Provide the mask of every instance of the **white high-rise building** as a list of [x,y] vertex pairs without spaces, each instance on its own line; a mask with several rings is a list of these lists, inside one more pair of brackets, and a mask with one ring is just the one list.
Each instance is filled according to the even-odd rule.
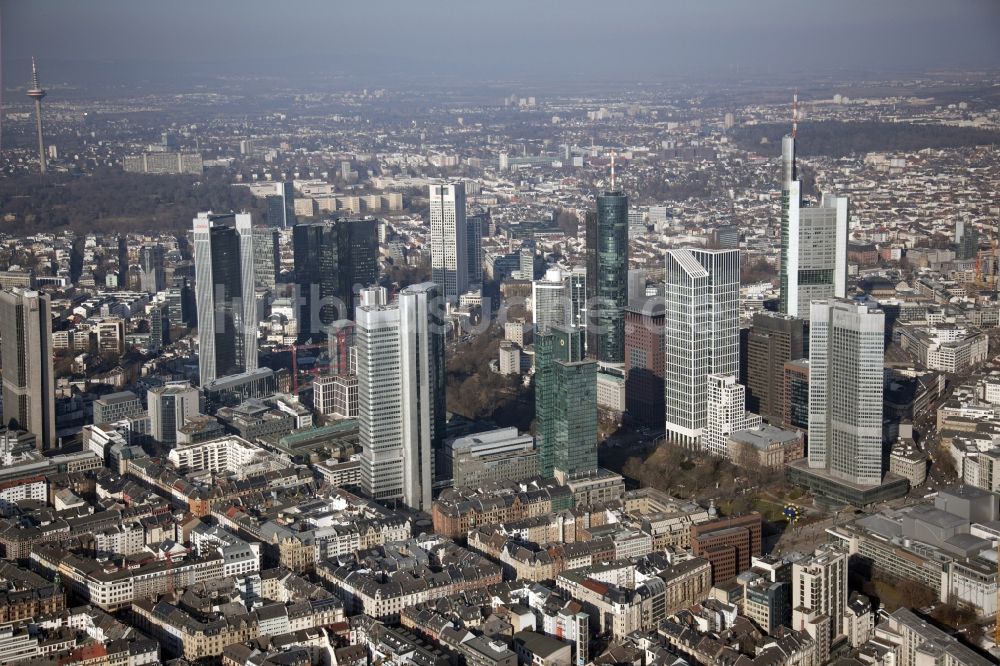
[[780,282],[780,312],[805,319],[810,318],[810,301],[831,298],[844,298],[846,293],[848,225],[848,198],[823,195],[819,207],[803,207],[801,200],[801,182],[797,179],[795,159],[795,138],[786,135],[782,141],[782,214]]
[[825,469],[834,477],[859,485],[879,485],[882,479],[883,368],[884,364],[884,314],[881,310],[848,300],[813,301],[811,306],[810,347],[808,462],[810,468]]
[[361,485],[373,497],[380,500],[401,500],[407,507],[430,511],[435,458],[442,441],[444,430],[444,305],[437,285],[432,282],[409,287],[400,292],[398,305],[361,305],[357,311],[356,329],[358,384],[358,409],[360,440],[362,446]]
[[556,325],[571,324],[572,312],[566,312],[572,308],[568,296],[567,283],[564,279],[562,272],[558,267],[547,270],[543,279],[532,282],[532,298],[531,305],[533,321],[536,332],[545,332],[552,326]]
[[794,563],[792,567],[792,597],[793,629],[808,632],[817,642],[821,654],[828,655],[831,644],[838,634],[848,599],[848,559],[846,554],[830,544],[816,550],[812,556]]
[[702,448],[716,456],[729,457],[728,437],[733,433],[760,427],[763,418],[745,410],[745,387],[737,382],[735,376],[730,375],[712,374],[708,378],[706,426],[703,433]]
[[667,251],[665,281],[665,406],[666,434],[670,440],[692,448],[699,447],[707,419],[708,375],[737,375],[739,368],[739,306],[740,256],[738,250],[707,250],[686,248]]
[[443,296],[450,302],[457,303],[460,296],[469,290],[469,278],[465,187],[462,181],[445,184],[433,184],[429,186],[431,236],[430,237],[431,253],[432,281],[441,287]]
[[258,368],[257,345],[258,318],[255,297],[255,267],[251,218],[249,213],[214,215],[210,213],[199,213],[193,222],[194,252],[196,282],[195,286],[198,321],[199,373],[201,386],[221,377],[254,371]]
[[356,337],[358,384],[359,441],[362,447],[361,468],[362,486],[371,497],[381,500],[401,499],[403,495],[402,402],[399,328],[400,320],[398,307],[383,305],[363,305],[356,309]]

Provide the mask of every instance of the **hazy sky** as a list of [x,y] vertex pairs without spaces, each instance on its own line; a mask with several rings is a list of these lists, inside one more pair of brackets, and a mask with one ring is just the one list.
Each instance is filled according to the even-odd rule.
[[[638,79],[681,74],[732,73],[738,63],[743,71],[909,70],[940,67],[1000,67],[1000,2],[993,0],[264,0],[0,0],[3,8],[3,50],[8,64],[35,55],[56,73],[94,61],[109,69],[147,66],[152,77],[157,73],[274,70],[294,66],[297,72],[340,72],[357,75],[448,74],[464,78],[550,77]],[[158,71],[155,63],[171,63]]]

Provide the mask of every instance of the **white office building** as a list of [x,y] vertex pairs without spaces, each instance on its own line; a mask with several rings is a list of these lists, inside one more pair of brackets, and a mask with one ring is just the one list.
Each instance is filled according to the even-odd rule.
[[729,457],[728,438],[733,433],[758,428],[762,423],[761,417],[746,410],[745,387],[737,382],[735,376],[714,374],[708,377],[708,397],[706,425],[703,436],[703,448],[714,455],[722,457]]
[[785,136],[782,142],[782,215],[780,283],[780,312],[808,320],[810,313],[810,303],[814,300],[846,297],[848,223],[848,198],[824,195],[817,207],[803,207],[801,200],[801,182],[797,179],[795,159],[795,137]]
[[826,469],[831,476],[859,485],[879,485],[882,478],[882,427],[884,344],[884,313],[879,309],[847,300],[813,301],[811,306],[808,450],[809,468]]
[[443,295],[449,302],[457,303],[460,296],[469,290],[469,278],[465,186],[462,181],[452,183],[444,184],[433,184],[429,186],[430,211],[430,238],[432,281],[441,286]]
[[665,407],[666,435],[670,440],[690,448],[700,448],[702,435],[707,421],[708,375],[737,375],[739,368],[739,308],[740,256],[738,250],[707,250],[686,248],[669,250],[666,256],[665,287]]
[[436,284],[424,283],[406,288],[400,294],[399,303],[394,305],[362,305],[357,310],[356,333],[358,356],[358,404],[359,432],[362,449],[361,467],[362,487],[373,497],[380,500],[400,500],[411,508],[429,510],[434,471],[433,460],[444,430],[444,344],[443,307]]

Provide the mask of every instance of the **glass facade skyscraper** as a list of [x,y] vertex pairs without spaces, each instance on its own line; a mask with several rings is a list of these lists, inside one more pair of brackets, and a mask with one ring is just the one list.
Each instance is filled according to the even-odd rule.
[[220,377],[257,370],[257,315],[254,295],[255,273],[251,217],[248,213],[221,215],[200,212],[193,222],[194,252],[196,279],[195,287],[199,333],[199,373],[202,386]]
[[615,364],[624,364],[624,310],[627,305],[628,237],[628,199],[621,191],[609,191],[597,197],[596,234],[596,246],[591,248],[591,241],[588,235],[588,250],[593,249],[596,256],[596,269],[593,274],[588,271],[588,280],[593,280],[593,289],[595,313],[592,320],[597,326],[595,339],[596,350],[587,350],[601,362]]
[[356,288],[372,285],[378,278],[377,220],[371,219],[353,220],[341,219],[334,221],[316,222],[296,225],[293,230],[293,250],[296,282],[301,300],[299,315],[299,327],[300,339],[324,339],[324,328],[337,320],[354,318]]
[[539,474],[550,478],[557,472],[567,477],[571,477],[592,472],[597,469],[597,418],[596,381],[597,363],[591,359],[584,360],[585,331],[581,328],[555,325],[536,335],[535,379],[537,428],[536,433],[540,453]]

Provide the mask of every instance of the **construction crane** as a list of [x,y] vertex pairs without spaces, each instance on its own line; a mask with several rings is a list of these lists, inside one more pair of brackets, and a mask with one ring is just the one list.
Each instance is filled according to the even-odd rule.
[[[297,394],[299,390],[298,350],[307,350],[320,349],[324,350],[328,348],[328,344],[324,342],[322,343],[296,344],[272,348],[272,352],[290,352],[292,363],[292,393]],[[319,371],[307,371],[311,374],[317,374]]]

